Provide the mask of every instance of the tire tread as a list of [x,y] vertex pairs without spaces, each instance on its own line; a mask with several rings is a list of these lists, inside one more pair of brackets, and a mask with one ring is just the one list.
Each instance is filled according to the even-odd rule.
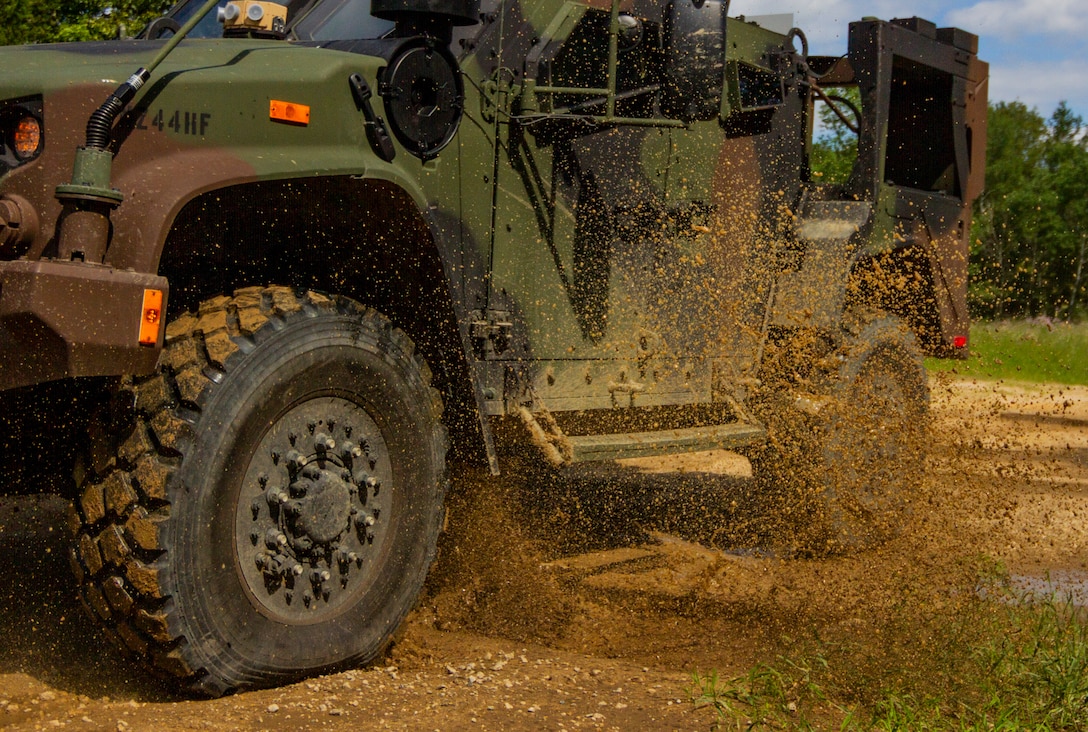
[[[126,430],[116,435],[114,457],[97,461],[87,473],[71,520],[76,538],[70,557],[80,587],[81,599],[123,647],[159,676],[168,677],[194,693],[217,696],[239,686],[262,684],[260,679],[223,680],[210,675],[199,665],[162,584],[163,571],[170,563],[171,495],[177,488],[172,477],[192,438],[210,391],[235,367],[231,365],[293,318],[313,317],[323,312],[351,313],[409,356],[430,394],[435,446],[445,454],[447,433],[439,421],[442,397],[431,385],[431,371],[418,355],[410,338],[375,311],[344,298],[279,286],[249,287],[202,302],[195,313],[184,313],[167,325],[160,370],[151,376],[121,381],[114,398],[134,405],[135,415]],[[444,459],[438,490],[441,499],[446,487]],[[443,524],[439,511],[435,531]],[[435,558],[433,548],[426,566]]]

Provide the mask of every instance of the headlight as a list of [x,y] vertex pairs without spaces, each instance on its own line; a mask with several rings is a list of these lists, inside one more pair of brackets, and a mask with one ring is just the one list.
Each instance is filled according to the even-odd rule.
[[43,106],[40,96],[0,102],[0,174],[37,158],[44,148],[45,140],[43,129]]

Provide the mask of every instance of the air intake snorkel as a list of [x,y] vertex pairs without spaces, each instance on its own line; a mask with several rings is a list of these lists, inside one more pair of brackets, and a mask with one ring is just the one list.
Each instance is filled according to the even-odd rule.
[[115,90],[100,107],[93,112],[87,122],[85,146],[78,148],[76,152],[71,183],[57,186],[55,195],[64,207],[58,224],[57,241],[57,258],[102,263],[110,240],[110,212],[123,201],[123,194],[110,186],[113,154],[111,150],[113,124],[148,80],[155,69],[220,0],[206,0],[205,4],[172,36],[149,64],[139,69]]

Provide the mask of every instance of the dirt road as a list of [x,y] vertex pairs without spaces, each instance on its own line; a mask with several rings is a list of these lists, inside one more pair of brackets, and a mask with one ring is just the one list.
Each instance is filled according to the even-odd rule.
[[1024,589],[1072,591],[1088,603],[1088,388],[1026,386],[933,379],[934,420],[927,477],[913,498],[903,534],[880,550],[831,559],[789,558],[764,530],[768,517],[755,514],[747,461],[729,453],[704,453],[664,460],[628,461],[616,468],[580,470],[562,485],[539,476],[493,483],[463,475],[451,502],[450,525],[423,601],[389,653],[379,664],[277,689],[209,701],[179,700],[127,664],[86,618],[76,602],[67,567],[64,502],[49,498],[0,498],[0,727],[15,729],[134,730],[189,729],[231,730],[376,729],[420,730],[707,729],[714,717],[688,703],[690,671],[716,668],[725,676],[742,672],[811,636],[861,649],[855,673],[924,674],[916,659],[974,586],[985,556],[999,561]]

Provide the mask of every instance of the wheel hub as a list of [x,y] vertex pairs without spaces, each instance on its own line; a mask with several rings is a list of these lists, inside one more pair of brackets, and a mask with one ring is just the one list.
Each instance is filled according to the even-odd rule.
[[307,552],[315,546],[330,544],[349,530],[349,518],[352,498],[358,492],[348,473],[344,480],[329,469],[308,465],[302,472],[301,477],[290,484],[290,494],[297,497],[284,504],[283,509],[287,516],[287,525],[292,531],[291,545],[298,551]]
[[383,517],[388,516],[389,492],[382,492],[382,485],[392,477],[388,450],[377,426],[362,407],[339,397],[320,397],[289,409],[264,435],[244,476],[235,524],[238,567],[253,599],[264,613],[288,622],[322,622],[362,590],[372,575],[370,569],[386,535]]

